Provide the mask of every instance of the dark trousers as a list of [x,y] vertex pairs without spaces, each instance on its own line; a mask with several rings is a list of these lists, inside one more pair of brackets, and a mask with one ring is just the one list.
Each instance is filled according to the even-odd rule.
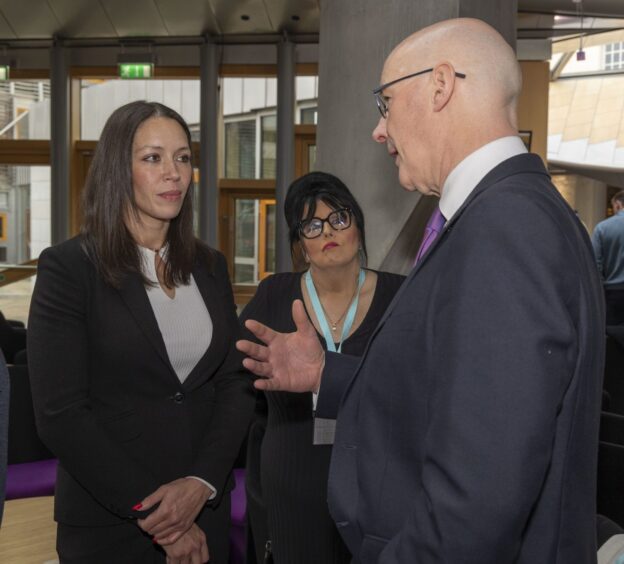
[[164,564],[166,559],[163,550],[155,545],[149,537],[141,532],[135,523],[125,523],[113,526],[97,527],[81,527],[59,523],[57,529],[57,550],[61,564],[104,564],[108,563],[127,564],[139,563],[146,564]]
[[247,564],[263,564],[266,544],[269,538],[266,509],[262,496],[260,464],[260,454],[262,441],[266,426],[266,416],[256,418],[251,426],[248,437],[247,450],[246,477],[245,481],[247,505]]
[[624,324],[624,285],[612,285],[604,287],[606,312],[606,325],[617,325]]
[[[93,527],[76,526],[58,523],[57,532],[57,548],[60,564],[165,564],[166,558],[163,549],[153,543],[151,538],[147,535],[132,521],[113,526]],[[216,509],[208,507],[203,510],[197,522],[206,535],[211,564],[229,564],[230,495],[226,494]]]

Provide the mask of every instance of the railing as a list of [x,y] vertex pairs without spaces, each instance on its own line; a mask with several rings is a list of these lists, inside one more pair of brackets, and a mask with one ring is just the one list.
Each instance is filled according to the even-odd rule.
[[35,275],[37,270],[37,259],[33,259],[22,264],[0,264],[0,287],[7,285],[12,283]]
[[16,125],[19,121],[23,119],[27,116],[29,115],[29,110],[26,110],[20,114],[3,128],[0,131],[0,136],[4,135],[7,131]]

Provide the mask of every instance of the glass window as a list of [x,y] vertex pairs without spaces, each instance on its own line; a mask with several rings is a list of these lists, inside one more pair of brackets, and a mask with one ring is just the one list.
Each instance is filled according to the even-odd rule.
[[313,100],[318,98],[318,76],[297,76],[295,82],[295,91],[296,99],[298,102],[306,100]]
[[[273,180],[276,175],[277,150],[276,83],[275,78],[228,77],[221,80],[221,105],[224,127],[220,132],[220,177],[230,179],[254,179]],[[263,189],[256,192],[252,187],[253,183],[240,182],[240,186],[245,188],[245,194],[224,196],[224,188],[234,188],[238,183],[228,182],[223,185],[221,195],[227,207],[227,215],[231,228],[227,230],[225,247],[234,256],[228,256],[228,261],[232,266],[234,285],[254,285],[275,270],[276,253],[275,240],[276,209],[274,200],[270,192],[264,191],[271,183],[262,182]],[[296,78],[296,105],[294,117],[296,123],[315,124],[317,120],[318,76],[306,76]],[[309,163],[311,167],[315,167],[316,151],[315,146],[303,147],[297,146],[297,157],[305,162],[306,171]],[[248,289],[240,289],[244,294]]]
[[[276,177],[276,146],[277,142],[276,119],[275,114],[260,116],[251,114],[250,119],[231,121],[225,123],[225,178],[232,178],[249,179],[260,178],[271,179]],[[256,154],[258,146],[260,153]]]
[[316,148],[316,144],[312,144],[308,145],[308,163],[309,171],[313,171],[316,170],[316,155],[317,153]]
[[275,203],[266,204],[266,225],[260,227],[265,229],[265,252],[263,270],[265,275],[275,272],[276,262],[276,239],[275,235],[276,223],[276,207]]
[[298,108],[297,116],[299,124],[317,124],[317,118],[318,110],[317,106],[318,92],[318,76],[297,76],[295,85],[296,97]]
[[42,250],[51,245],[50,212],[50,166],[24,166],[0,165],[0,188],[1,192],[0,205],[3,209],[0,213],[0,262],[15,264],[37,258]]
[[276,126],[277,124],[276,115],[270,115],[261,117],[262,130],[261,133],[262,137],[261,144],[262,149],[261,172],[261,178],[275,178],[276,174],[276,149],[277,135]]
[[106,121],[112,112],[119,107],[127,103],[138,100],[143,100],[159,102],[175,110],[182,116],[189,126],[193,140],[199,140],[200,102],[200,83],[199,79],[129,80],[114,79],[108,80],[85,79],[81,81],[81,140],[97,140]]
[[251,199],[237,199],[235,209],[235,238],[234,261],[234,284],[254,284],[257,280],[256,260],[257,254],[257,238],[256,219],[258,215],[257,204],[257,200]]
[[256,119],[231,122],[225,124],[225,178],[255,178],[256,158]]
[[624,68],[624,42],[618,42],[605,45],[605,70],[618,70]]
[[50,139],[50,89],[49,80],[12,80],[0,82],[0,139]]
[[275,240],[276,220],[276,209],[275,198],[264,198],[246,197],[234,199],[234,270],[233,283],[241,285],[255,285],[266,276],[275,272],[276,248]]
[[302,108],[300,111],[300,120],[302,124],[317,124],[318,114],[318,107],[311,107],[309,108]]
[[222,111],[225,118],[258,112],[271,108],[275,108],[277,103],[277,79],[273,77],[249,77],[233,78],[227,77],[222,79]]

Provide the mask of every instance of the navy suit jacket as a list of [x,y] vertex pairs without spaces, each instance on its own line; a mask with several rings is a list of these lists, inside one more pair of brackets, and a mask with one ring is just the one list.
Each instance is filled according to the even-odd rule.
[[130,508],[165,483],[191,475],[203,478],[217,488],[216,506],[233,485],[230,473],[253,412],[255,397],[250,376],[241,366],[241,355],[234,346],[240,330],[224,257],[213,250],[213,269],[198,258],[192,273],[212,319],[214,330],[209,348],[182,384],[170,363],[158,325],[140,276],[128,275],[118,290],[106,284],[82,249],[79,237],[45,250],[39,258],[37,280],[31,304],[28,328],[29,368],[37,426],[41,438],[60,461],[56,486],[55,519],[66,524],[95,526],[117,524],[127,518],[143,516]]
[[357,563],[580,564],[596,562],[595,531],[596,459],[604,348],[604,315],[601,289],[587,233],[553,186],[539,157],[525,154],[508,159],[486,175],[403,284],[372,337],[361,361],[342,355],[328,355],[316,413],[323,418],[339,411],[329,482],[329,509]]

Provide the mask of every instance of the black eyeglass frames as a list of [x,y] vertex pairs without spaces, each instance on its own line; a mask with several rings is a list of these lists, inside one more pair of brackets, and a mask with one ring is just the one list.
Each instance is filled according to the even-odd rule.
[[[384,84],[373,90],[377,107],[382,117],[385,119],[388,113],[388,108],[386,98],[382,93],[384,89],[401,81],[434,71],[433,67],[404,76]],[[462,79],[466,77],[465,73],[455,72],[455,76]]]
[[330,213],[327,217],[323,219],[316,217],[300,222],[299,226],[299,230],[302,236],[307,239],[313,239],[318,237],[322,234],[325,222],[327,222],[331,228],[338,231],[348,229],[351,224],[351,212],[349,208],[341,208]]

